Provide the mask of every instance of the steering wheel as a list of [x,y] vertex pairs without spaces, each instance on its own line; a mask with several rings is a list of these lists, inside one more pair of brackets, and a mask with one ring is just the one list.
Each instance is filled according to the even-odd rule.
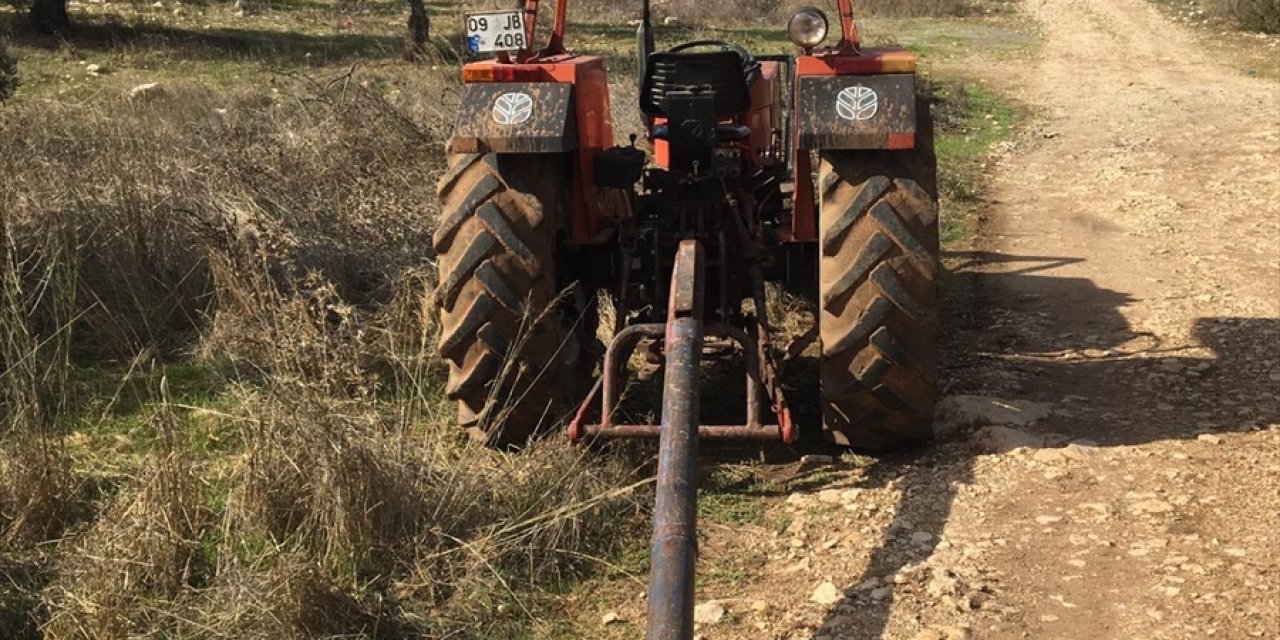
[[668,50],[673,53],[704,47],[715,48],[722,51],[731,51],[737,53],[742,61],[744,78],[749,88],[761,75],[760,64],[745,48],[729,42],[714,40],[699,40],[680,44]]

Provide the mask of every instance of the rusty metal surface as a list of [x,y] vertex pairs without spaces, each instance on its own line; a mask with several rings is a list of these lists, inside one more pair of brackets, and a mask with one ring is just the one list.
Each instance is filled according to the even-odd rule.
[[800,149],[868,149],[899,148],[892,140],[915,135],[917,123],[914,74],[886,74],[865,76],[802,76],[797,81],[795,123]]
[[701,247],[696,240],[681,241],[672,275],[674,281],[689,285],[687,298],[678,299],[684,286],[673,286],[665,335],[665,365],[662,422],[660,434],[652,542],[646,640],[690,640],[693,636],[693,619],[696,557],[697,467],[698,426],[700,403],[699,369],[703,341],[701,316],[704,270]]
[[497,152],[512,153],[553,153],[577,149],[578,141],[572,85],[565,83],[538,82],[534,83],[478,83],[465,85],[449,148],[450,152],[469,153]]
[[[665,338],[667,325],[654,323],[630,325],[618,332],[607,347],[601,377],[579,409],[569,428],[570,439],[575,442],[586,436],[610,438],[626,438],[641,437],[642,431],[626,430],[627,427],[650,427],[654,425],[614,425],[612,421],[619,395],[618,386],[624,375],[623,368],[638,345],[644,341]],[[765,431],[754,431],[762,428],[760,422],[760,399],[763,379],[758,350],[747,332],[731,325],[715,324],[704,327],[704,358],[707,337],[713,337],[712,343],[726,342],[735,344],[742,349],[745,362],[747,407],[746,424],[713,426],[718,430],[724,427],[742,428],[746,431],[717,431],[712,438],[731,438],[731,433],[741,433],[745,438],[756,439]],[[601,424],[586,424],[586,415],[597,396],[601,396]],[[643,433],[656,438],[657,431]],[[776,436],[779,432],[775,429],[772,433]],[[624,429],[615,433],[613,429]]]
[[[751,295],[755,309],[753,331],[756,344],[744,348],[748,352],[755,350],[754,366],[748,369],[748,376],[755,376],[759,386],[767,391],[773,412],[777,418],[783,442],[790,444],[795,441],[798,435],[791,420],[791,416],[777,371],[771,346],[770,331],[766,314],[767,306],[763,270],[760,260],[749,260],[748,265],[751,287]],[[767,249],[763,246],[760,228],[750,229],[741,216],[729,216],[735,225],[741,246],[748,257],[762,255]],[[743,331],[740,339],[746,344],[747,333]],[[752,405],[753,410],[759,411]]]
[[[735,425],[701,425],[698,432],[700,438],[719,440],[737,439],[750,440],[781,440],[786,443],[794,443],[796,435],[772,358],[761,358],[767,338],[756,339],[739,327],[716,323],[703,328],[704,359],[706,344],[732,343],[742,350],[746,382],[746,423]],[[612,420],[619,397],[619,386],[624,376],[623,368],[640,342],[666,337],[666,325],[654,323],[630,325],[618,332],[607,348],[601,377],[581,405],[569,427],[570,441],[577,442],[584,438],[625,439],[658,437],[660,431],[657,425],[617,425]],[[763,392],[771,401],[770,408],[778,421],[777,425],[762,425],[760,399]],[[597,398],[601,398],[601,423],[588,423],[587,415]]]
[[687,240],[681,242],[677,251],[672,277],[672,286],[669,309],[677,315],[702,315],[701,305],[704,284],[699,270],[696,275],[690,271],[703,262],[702,246],[696,241]]
[[603,366],[603,380],[602,421],[607,427],[611,421],[615,409],[614,404],[619,396],[617,384],[622,375],[621,369],[639,341],[645,338],[662,338],[665,334],[665,325],[653,323],[633,325],[618,333],[607,349]]
[[[699,440],[717,441],[722,440],[749,441],[753,440],[774,441],[781,439],[781,427],[777,425],[750,426],[744,425],[699,425],[697,433]],[[628,424],[605,427],[601,425],[587,425],[584,436],[610,439],[652,439],[658,437],[662,427],[658,425]]]

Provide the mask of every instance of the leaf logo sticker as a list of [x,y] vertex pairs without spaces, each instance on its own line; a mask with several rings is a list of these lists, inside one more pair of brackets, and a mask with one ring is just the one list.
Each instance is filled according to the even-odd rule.
[[510,126],[522,124],[531,118],[533,107],[533,99],[529,94],[521,92],[511,92],[500,95],[495,102],[493,109],[493,118],[498,124]]
[[836,102],[836,109],[839,116],[844,119],[852,121],[863,121],[868,120],[875,116],[878,111],[878,96],[875,91],[868,87],[862,86],[854,86],[846,88],[839,92]]

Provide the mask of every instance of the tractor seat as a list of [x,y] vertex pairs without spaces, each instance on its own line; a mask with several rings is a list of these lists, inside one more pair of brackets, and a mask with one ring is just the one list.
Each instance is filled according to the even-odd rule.
[[698,52],[686,51],[654,53],[648,57],[640,94],[641,112],[650,117],[667,117],[669,97],[692,94],[713,96],[715,118],[719,120],[737,117],[750,109],[750,98],[742,54],[732,50]]
[[[719,123],[716,127],[717,142],[738,142],[743,141],[749,138],[751,134],[750,128],[743,125],[732,123]],[[658,140],[669,140],[670,130],[667,124],[656,124],[652,130],[652,138]]]

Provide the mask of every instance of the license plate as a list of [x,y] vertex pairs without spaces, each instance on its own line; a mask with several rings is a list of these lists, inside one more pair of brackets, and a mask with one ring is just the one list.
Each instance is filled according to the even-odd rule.
[[466,14],[465,19],[466,44],[469,51],[473,53],[520,50],[526,48],[526,36],[523,10]]

